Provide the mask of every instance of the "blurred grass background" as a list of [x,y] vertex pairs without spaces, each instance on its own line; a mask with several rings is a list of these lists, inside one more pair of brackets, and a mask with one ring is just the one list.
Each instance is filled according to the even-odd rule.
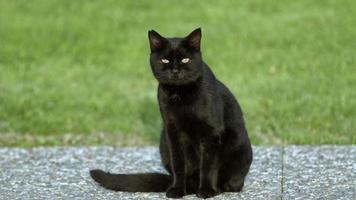
[[234,1],[230,0],[212,1],[199,1],[181,0],[175,3],[168,1],[78,0],[74,1],[66,0],[0,0],[0,145],[13,146],[111,144],[116,145],[133,145],[154,144],[158,142],[161,123],[156,98],[156,82],[151,74],[148,62],[149,51],[146,31],[153,28],[165,36],[184,36],[197,27],[203,27],[202,49],[204,57],[215,73],[234,93],[242,105],[253,144],[355,144],[356,98],[356,0],[305,0],[293,1],[271,0]]

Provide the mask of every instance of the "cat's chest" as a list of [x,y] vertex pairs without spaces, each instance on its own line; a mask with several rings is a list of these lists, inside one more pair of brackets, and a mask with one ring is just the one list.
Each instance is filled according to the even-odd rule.
[[173,107],[190,107],[194,106],[198,101],[199,103],[200,98],[195,94],[186,93],[182,92],[172,92],[168,94],[166,100],[165,98],[165,102]]
[[170,119],[178,123],[178,122],[181,123],[190,121],[191,122],[197,122],[203,120],[196,105],[192,104],[186,105],[180,105],[170,104],[169,106],[168,104],[166,111]]
[[170,122],[175,124],[176,128],[180,131],[184,132],[189,135],[193,134],[196,136],[200,135],[205,132],[209,131],[210,127],[208,126],[206,118],[203,111],[197,107],[191,106],[177,106],[169,109],[168,108],[168,113],[170,121]]

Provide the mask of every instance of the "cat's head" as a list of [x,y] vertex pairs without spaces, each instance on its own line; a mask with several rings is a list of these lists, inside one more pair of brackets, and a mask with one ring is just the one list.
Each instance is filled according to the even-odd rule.
[[150,62],[153,73],[158,82],[162,84],[177,85],[181,85],[188,84],[195,81],[202,76],[203,70],[202,65],[202,61],[200,49],[201,33],[201,29],[199,28],[192,32],[187,36],[183,38],[166,38],[162,36],[154,30],[148,32],[150,47],[151,51],[150,58]]

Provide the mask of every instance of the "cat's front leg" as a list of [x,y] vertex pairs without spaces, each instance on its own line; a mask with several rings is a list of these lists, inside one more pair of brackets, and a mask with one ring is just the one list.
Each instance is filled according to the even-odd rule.
[[179,133],[177,129],[174,124],[167,124],[166,129],[166,133],[170,154],[171,168],[172,166],[173,181],[172,185],[167,189],[166,196],[170,198],[179,198],[183,197],[186,193],[186,175],[185,171],[184,150],[184,144],[180,144]]
[[197,196],[201,198],[208,198],[217,195],[219,192],[217,186],[219,166],[219,159],[218,155],[220,144],[220,136],[214,135],[207,138],[202,139],[200,143],[200,172],[199,187],[197,192]]

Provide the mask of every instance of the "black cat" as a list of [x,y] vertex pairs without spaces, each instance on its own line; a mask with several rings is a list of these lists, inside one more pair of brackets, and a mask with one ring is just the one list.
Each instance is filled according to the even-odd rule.
[[195,194],[199,197],[206,198],[214,196],[222,192],[240,192],[252,161],[252,149],[245,125],[241,108],[231,92],[216,78],[208,66],[203,62],[200,49],[201,28],[194,31],[184,38],[165,38],[152,30],[148,32],[151,51],[150,62],[153,73],[159,83],[158,92],[158,99],[164,126],[161,134],[160,147],[161,160],[169,175],[157,173],[129,174],[111,174],[98,169],[90,171],[92,178],[106,188],[118,191],[139,192],[166,192],[167,197],[180,198],[187,194]]

